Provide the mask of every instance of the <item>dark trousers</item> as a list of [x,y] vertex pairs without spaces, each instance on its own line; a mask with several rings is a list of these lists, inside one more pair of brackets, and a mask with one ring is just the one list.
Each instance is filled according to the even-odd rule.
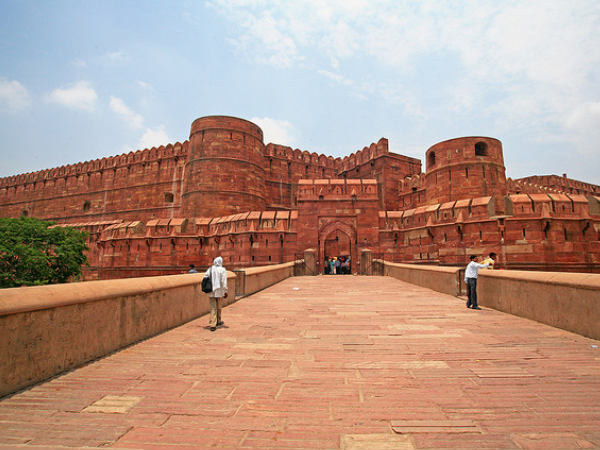
[[467,297],[468,295],[467,307],[474,307],[474,308],[478,306],[477,301],[477,290],[476,292],[477,284],[477,278],[468,278],[466,279],[467,285]]

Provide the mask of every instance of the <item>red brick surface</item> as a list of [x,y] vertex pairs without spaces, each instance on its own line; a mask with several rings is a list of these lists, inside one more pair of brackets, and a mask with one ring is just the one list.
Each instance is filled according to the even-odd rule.
[[[204,317],[0,401],[0,446],[4,448],[69,447],[152,448],[327,448],[372,448],[357,445],[366,442],[381,448],[594,448],[600,447],[600,352],[597,341],[492,310],[470,311],[460,299],[384,277],[324,276],[289,279],[223,309],[224,326],[211,334]],[[120,413],[89,412],[86,408],[108,396],[139,399]]]
[[389,152],[388,140],[383,138],[341,159],[276,144],[264,144],[262,129],[247,120],[225,116],[207,116],[193,121],[189,141],[172,145],[0,179],[0,217],[36,216],[80,227],[90,232],[86,278],[114,278],[182,273],[190,263],[206,268],[215,256],[222,255],[230,268],[254,266],[293,261],[310,248],[315,249],[320,271],[325,256],[352,255],[353,271],[359,272],[358,254],[369,249],[374,257],[400,262],[466,266],[470,254],[498,253],[497,268],[600,272],[600,186],[556,176],[533,176],[518,180],[506,180],[501,141],[487,137],[464,137],[441,142],[430,147],[425,154],[426,172],[421,172],[421,160]]

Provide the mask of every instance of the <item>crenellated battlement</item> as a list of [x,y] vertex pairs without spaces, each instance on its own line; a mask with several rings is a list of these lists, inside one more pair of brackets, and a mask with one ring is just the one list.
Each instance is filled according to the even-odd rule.
[[324,167],[329,169],[336,170],[341,162],[341,158],[335,158],[322,154],[312,153],[305,150],[295,149],[291,147],[278,144],[270,143],[266,145],[265,152],[265,156],[267,159],[272,158],[277,158],[291,162],[295,162],[303,164],[309,164],[315,166]]
[[553,194],[512,194],[505,197],[505,213],[500,215],[496,212],[494,198],[489,196],[460,200],[397,211],[382,211],[380,215],[382,229],[391,230],[409,229],[415,227],[429,226],[454,223],[477,222],[483,220],[496,220],[500,217],[504,219],[539,218],[567,219],[578,220],[595,217],[600,218],[600,209],[594,206],[600,203],[600,199],[593,202],[589,198],[582,195]]
[[583,182],[575,179],[568,178],[566,174],[561,175],[563,176],[553,175],[536,175],[513,180],[513,183],[517,186],[538,186],[542,189],[545,188],[552,192],[557,192],[587,195],[600,195],[600,186],[590,183]]
[[114,156],[106,157],[88,161],[65,165],[59,167],[5,177],[0,179],[0,188],[12,187],[16,185],[25,185],[65,177],[82,175],[109,169],[115,169],[130,166],[134,164],[142,164],[170,158],[186,158],[189,145],[189,141],[182,142],[178,142],[164,146],[148,148],[142,150],[132,151]]
[[351,199],[349,200],[377,199],[378,188],[377,187],[377,181],[373,179],[311,179],[309,180],[300,180],[298,186],[298,201],[321,200],[336,200]]
[[363,149],[355,152],[343,158],[341,164],[338,170],[343,172],[353,170],[362,165],[366,164],[379,157],[384,155],[389,154],[389,147],[387,138],[382,138],[376,143],[372,143],[368,146],[363,147]]

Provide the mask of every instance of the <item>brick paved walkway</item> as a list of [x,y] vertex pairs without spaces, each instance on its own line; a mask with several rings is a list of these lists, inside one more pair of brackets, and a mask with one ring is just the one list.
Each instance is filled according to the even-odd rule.
[[204,317],[23,392],[0,401],[0,448],[56,447],[301,449],[510,448],[600,448],[600,355],[599,342],[544,325],[491,310],[467,310],[462,300],[385,277],[321,276],[290,279],[224,309],[225,326],[214,333],[205,328],[208,318]]

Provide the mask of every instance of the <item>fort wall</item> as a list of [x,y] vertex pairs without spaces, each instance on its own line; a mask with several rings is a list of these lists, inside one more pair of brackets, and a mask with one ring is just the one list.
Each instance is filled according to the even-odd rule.
[[564,189],[582,188],[587,192],[600,191],[600,187],[550,175],[506,181],[500,140],[484,137],[466,137],[440,142],[426,151],[426,173],[421,172],[421,160],[391,153],[385,137],[341,159],[271,143],[264,146],[262,129],[247,120],[224,116],[207,116],[192,122],[190,141],[33,173],[0,179],[0,216],[15,217],[25,214],[83,228],[89,232],[89,267],[84,270],[88,280],[183,273],[190,263],[207,268],[218,254],[229,268],[286,263],[301,258],[307,248],[314,248],[320,272],[325,256],[348,255],[354,261],[353,271],[358,272],[361,252],[368,251],[389,261],[428,264],[465,265],[469,254],[498,253],[500,267],[541,270],[600,271],[599,242],[600,197],[575,194]]
[[563,176],[553,175],[536,175],[513,180],[517,183],[520,183],[539,186],[550,190],[554,190],[561,192],[591,196],[596,196],[600,195],[600,186],[568,178],[566,174],[561,175]]
[[380,211],[380,256],[388,261],[452,265],[464,265],[470,254],[482,255],[493,251],[499,254],[499,267],[516,269],[600,272],[600,213],[597,199],[592,200],[580,195],[552,194],[515,194],[504,198],[506,214],[498,214],[494,206],[499,202],[491,196],[467,199],[420,207],[402,211]]
[[136,152],[30,173],[0,179],[0,217],[18,217],[23,215],[59,221],[101,221],[118,219],[127,220],[149,220],[155,217],[172,217],[179,208],[181,201],[183,170],[189,144],[187,141]]

